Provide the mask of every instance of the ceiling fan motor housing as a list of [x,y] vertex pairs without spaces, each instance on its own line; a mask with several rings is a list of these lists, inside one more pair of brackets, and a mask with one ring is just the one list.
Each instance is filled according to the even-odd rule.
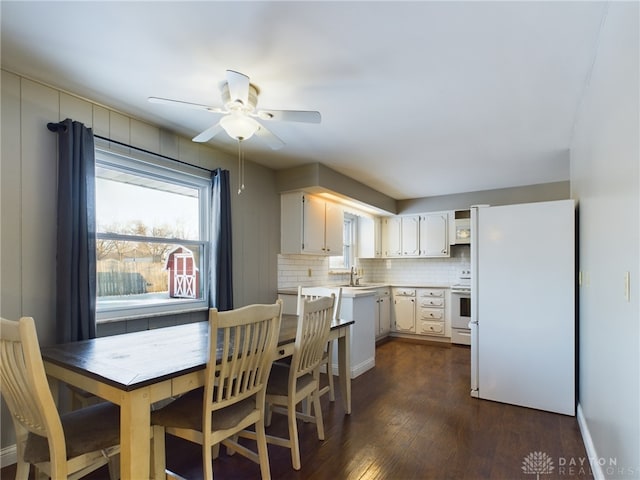
[[248,113],[254,111],[257,105],[259,90],[254,84],[250,84],[249,86],[247,98],[247,104],[245,105],[241,99],[232,99],[230,95],[229,84],[226,82],[222,85],[221,92],[222,99],[226,109],[231,110],[229,111],[240,110]]

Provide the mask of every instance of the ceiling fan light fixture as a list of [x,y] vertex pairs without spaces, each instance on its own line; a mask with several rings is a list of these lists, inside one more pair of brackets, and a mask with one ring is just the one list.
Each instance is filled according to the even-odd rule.
[[233,113],[224,117],[220,120],[220,124],[229,136],[237,140],[248,140],[258,130],[259,124],[252,119],[244,115],[236,113]]

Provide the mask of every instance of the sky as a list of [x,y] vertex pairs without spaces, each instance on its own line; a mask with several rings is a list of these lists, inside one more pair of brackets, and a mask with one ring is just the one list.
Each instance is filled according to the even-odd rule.
[[142,221],[148,228],[168,225],[175,228],[178,232],[182,226],[188,234],[185,238],[190,239],[197,239],[198,229],[198,198],[164,191],[100,178],[96,178],[96,210],[98,222],[98,230],[102,232],[104,227],[116,224],[126,225],[132,222]]

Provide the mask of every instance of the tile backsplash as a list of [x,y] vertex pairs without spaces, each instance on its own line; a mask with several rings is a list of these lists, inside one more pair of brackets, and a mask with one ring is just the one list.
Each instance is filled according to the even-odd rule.
[[[370,283],[411,284],[442,284],[449,285],[458,283],[461,269],[470,269],[469,246],[453,246],[451,257],[443,258],[409,258],[375,259],[358,259],[358,269],[362,271],[362,281]],[[330,273],[328,256],[279,254],[278,259],[278,289],[295,288],[299,285],[308,286],[347,283],[350,275]]]

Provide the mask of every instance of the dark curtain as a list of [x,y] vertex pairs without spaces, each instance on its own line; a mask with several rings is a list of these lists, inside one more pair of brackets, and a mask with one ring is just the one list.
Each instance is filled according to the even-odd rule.
[[210,305],[221,311],[233,309],[232,248],[231,217],[229,171],[218,168],[213,172],[212,185],[212,205],[211,263],[211,276]]
[[92,131],[81,123],[67,119],[62,122],[48,125],[50,130],[58,133],[58,201],[57,206],[56,309],[56,321],[57,341],[63,343],[87,339],[96,337],[95,311],[96,293],[96,239],[95,196],[95,163],[94,140]]

